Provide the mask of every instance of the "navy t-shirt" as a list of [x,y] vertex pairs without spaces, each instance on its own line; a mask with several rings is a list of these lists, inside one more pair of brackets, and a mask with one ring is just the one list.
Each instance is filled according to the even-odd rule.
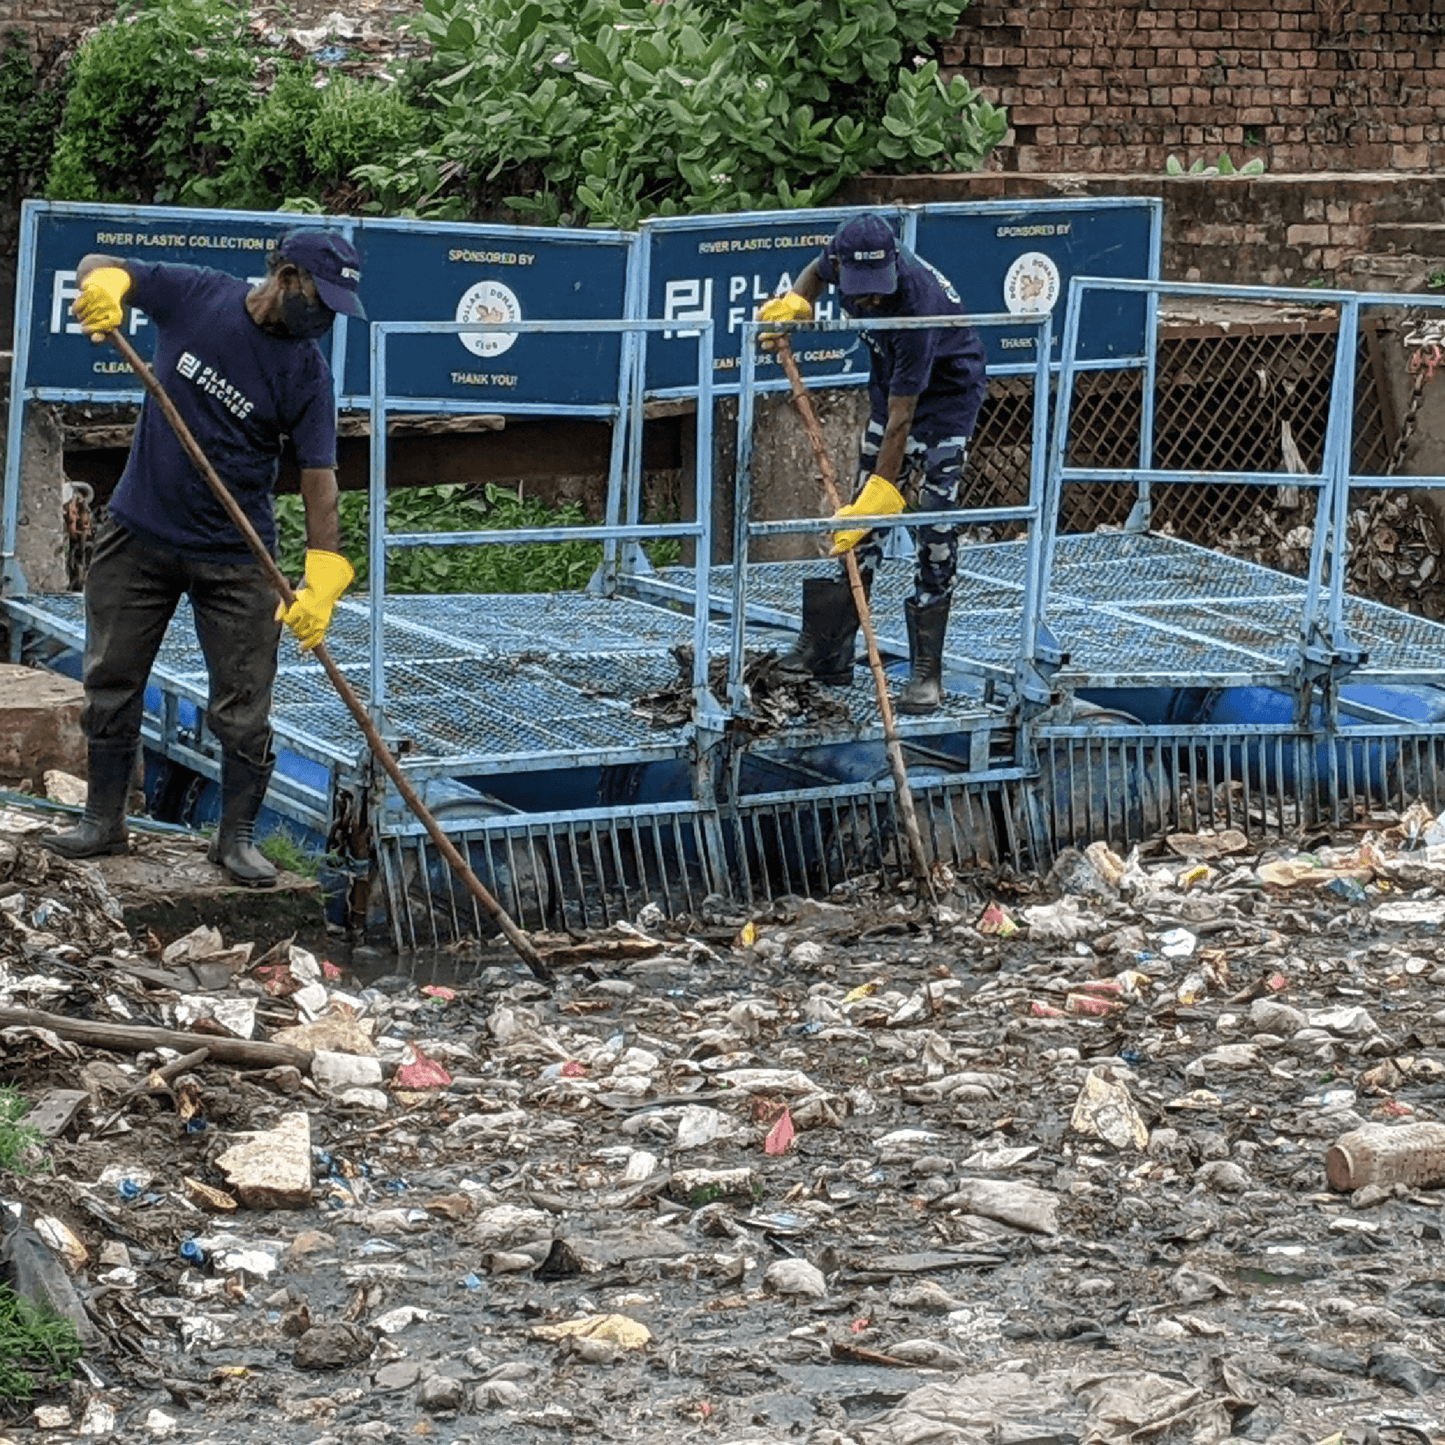
[[[183,265],[128,263],[124,267],[133,280],[126,300],[146,313],[158,328],[153,368],[200,447],[270,549],[275,547],[273,494],[284,436],[291,435],[302,469],[336,466],[335,415],[330,370],[316,342],[277,338],[259,329],[245,310],[248,282],[211,269]],[[157,406],[147,398],[138,421],[127,466],[109,504],[111,513],[125,526],[188,555],[209,561],[240,561],[253,555]]]
[[[920,397],[911,434],[927,446],[952,436],[970,436],[986,393],[986,351],[981,337],[973,327],[867,332],[863,333],[871,356],[870,396],[873,419],[886,423],[889,395]],[[893,317],[964,315],[967,311],[952,283],[936,268],[901,245],[897,248],[898,290],[875,315]],[[821,279],[832,285],[838,281],[838,268],[825,250],[817,269]],[[861,315],[842,296],[843,308],[851,315]]]

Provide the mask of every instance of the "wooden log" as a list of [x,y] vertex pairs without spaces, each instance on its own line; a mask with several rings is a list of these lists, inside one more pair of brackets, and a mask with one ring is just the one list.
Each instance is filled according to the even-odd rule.
[[265,1069],[287,1064],[310,1071],[312,1052],[275,1043],[92,1020],[77,1019],[36,1010],[0,1007],[0,1028],[18,1026],[45,1029],[66,1040],[120,1052],[138,1052],[163,1047],[185,1054],[205,1048],[216,1061]]

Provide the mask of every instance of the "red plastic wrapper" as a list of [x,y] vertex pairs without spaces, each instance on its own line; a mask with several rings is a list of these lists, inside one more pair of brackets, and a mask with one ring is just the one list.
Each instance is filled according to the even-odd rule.
[[765,1153],[769,1155],[782,1155],[787,1151],[796,1136],[796,1130],[787,1108],[784,1108],[766,1139],[764,1145]]
[[1116,1015],[1126,1011],[1127,1005],[1122,999],[1108,998],[1086,993],[1071,993],[1066,996],[1065,1005],[1065,1013],[1084,1016],[1103,1017]]
[[1005,938],[1010,937],[1018,931],[1018,925],[998,904],[990,903],[976,923],[978,931],[986,935],[994,935]]
[[439,1063],[429,1058],[419,1049],[412,1046],[413,1059],[396,1070],[393,1081],[396,1087],[407,1090],[421,1090],[448,1087],[452,1081],[449,1072]]
[[1056,1018],[1066,1017],[1063,1009],[1037,1001],[1031,1001],[1029,1008],[1030,1015],[1035,1017]]

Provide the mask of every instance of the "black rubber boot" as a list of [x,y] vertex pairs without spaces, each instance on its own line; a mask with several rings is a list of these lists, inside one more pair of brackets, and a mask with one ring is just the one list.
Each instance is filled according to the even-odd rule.
[[42,836],[38,841],[49,850],[70,858],[84,858],[127,853],[128,843],[125,808],[136,757],[136,744],[91,741],[88,746],[88,788],[84,814],[76,827]]
[[941,679],[943,650],[951,604],[951,596],[946,596],[927,606],[920,606],[912,597],[904,603],[910,649],[911,676],[898,695],[897,710],[907,714],[933,713],[941,705],[943,694]]
[[274,764],[259,769],[244,759],[224,756],[222,766],[222,818],[208,851],[208,860],[224,868],[233,881],[252,888],[275,885],[278,869],[253,845],[252,834],[255,819],[264,799]]
[[854,653],[859,620],[850,584],[846,578],[807,578],[803,584],[801,633],[791,650],[780,659],[780,667],[787,671],[810,674],[817,682],[830,686],[847,686],[852,680]]

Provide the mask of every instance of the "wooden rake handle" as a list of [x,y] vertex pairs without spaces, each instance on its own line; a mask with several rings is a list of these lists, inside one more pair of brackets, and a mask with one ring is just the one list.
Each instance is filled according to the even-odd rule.
[[[933,899],[932,875],[922,842],[915,807],[869,604],[854,550],[845,553],[845,565],[865,642],[898,800],[915,877],[921,890]],[[782,333],[776,343],[776,352],[790,384],[791,394],[811,444],[828,502],[835,513],[843,504],[832,460],[816,412],[792,351],[788,336]]]

